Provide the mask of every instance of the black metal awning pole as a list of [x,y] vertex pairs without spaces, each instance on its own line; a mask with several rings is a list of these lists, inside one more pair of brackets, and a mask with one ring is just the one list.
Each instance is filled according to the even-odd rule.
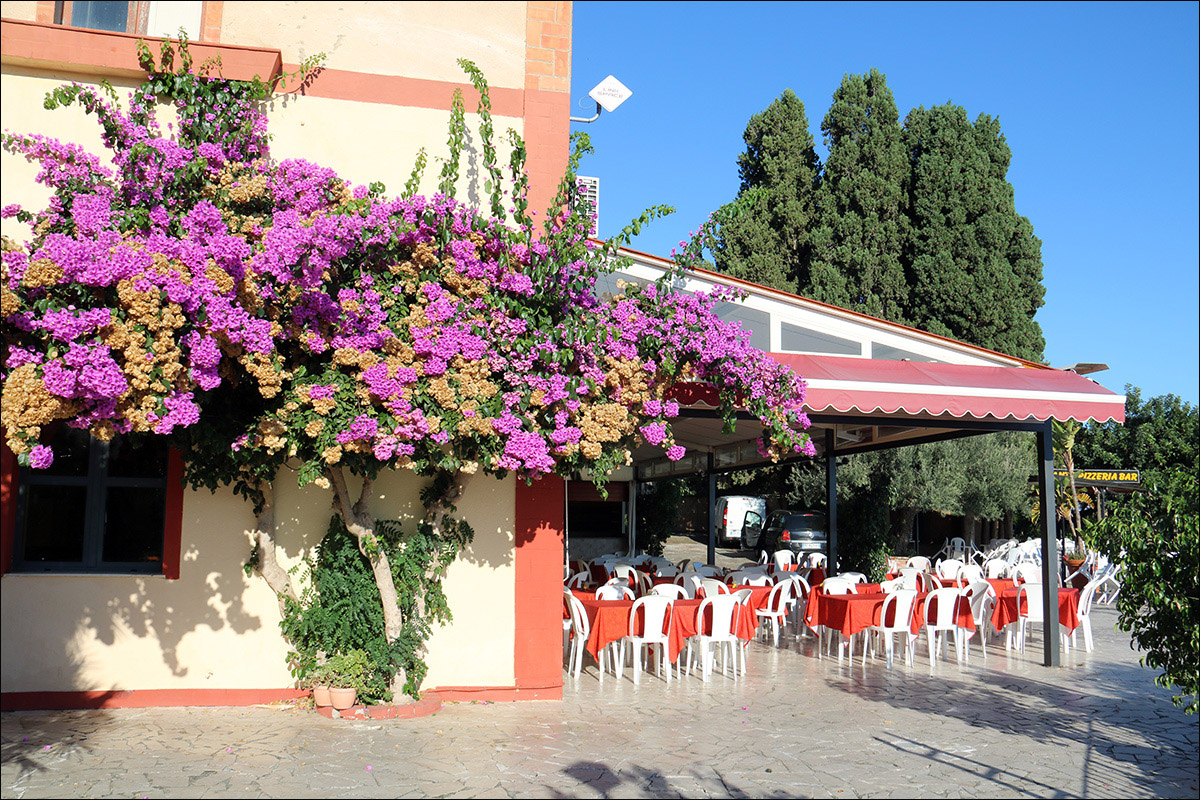
[[707,563],[715,566],[716,546],[716,496],[717,476],[714,470],[715,462],[713,453],[709,452],[707,456],[708,500],[708,522]]
[[824,451],[826,456],[827,488],[827,516],[828,526],[826,575],[835,575],[839,573],[838,562],[837,489],[837,470],[836,457],[834,452],[835,444],[835,428],[826,428],[825,435]]
[[1059,559],[1055,526],[1057,520],[1053,483],[1052,421],[1048,419],[1037,433],[1038,473],[1038,487],[1042,526],[1042,569],[1044,666],[1060,666],[1058,589]]

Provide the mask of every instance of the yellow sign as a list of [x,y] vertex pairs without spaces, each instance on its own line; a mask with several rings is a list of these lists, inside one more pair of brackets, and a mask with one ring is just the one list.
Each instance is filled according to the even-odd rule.
[[[1075,471],[1075,478],[1077,482],[1131,483],[1140,483],[1140,471],[1129,469],[1082,469]],[[1068,478],[1070,473],[1064,469],[1056,469],[1054,473],[1055,477]]]

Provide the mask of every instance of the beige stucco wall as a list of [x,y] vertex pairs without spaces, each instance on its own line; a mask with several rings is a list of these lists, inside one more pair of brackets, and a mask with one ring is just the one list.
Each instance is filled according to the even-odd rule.
[[[0,579],[0,620],[3,638],[0,689],[5,692],[134,689],[282,688],[290,686],[275,599],[260,578],[247,578],[241,568],[249,551],[250,508],[229,493],[188,493],[185,502],[181,579],[10,574]],[[456,621],[432,637],[426,686],[512,686],[514,682],[514,482],[478,477],[458,506],[477,531],[476,541],[449,570],[445,588]],[[425,147],[431,156],[421,191],[434,191],[445,146],[448,112],[293,95],[271,105],[272,155],[277,158],[301,157],[331,167],[353,183],[385,182],[391,195],[399,192],[408,178],[418,148]],[[54,74],[6,64],[0,79],[0,127],[13,132],[37,132],[76,142],[101,155],[99,125],[77,108],[43,110],[43,95],[62,83],[81,80],[79,75]],[[322,536],[329,518],[329,496],[318,489],[296,489],[289,473],[279,480],[279,536],[284,563],[294,564]],[[50,193],[33,182],[39,167],[9,153],[0,154],[0,204],[19,203],[32,211],[43,208]],[[420,482],[404,472],[380,480],[376,513],[413,521]],[[466,156],[460,168],[459,197],[486,207],[481,164]],[[24,241],[29,228],[13,220],[3,220],[3,233]],[[496,118],[496,130],[523,129],[520,118]],[[478,147],[477,116],[468,114],[469,147]],[[500,145],[500,163],[507,163],[509,148]],[[122,95],[132,86],[113,81]]]
[[0,16],[5,18],[32,21],[36,20],[37,0],[3,0],[0,3]]
[[[442,163],[436,159],[446,154],[448,111],[314,97],[280,96],[269,104],[272,157],[277,159],[302,158],[331,168],[356,185],[383,181],[390,196],[400,193],[409,178],[419,150],[424,147],[429,157],[420,192],[435,192]],[[41,133],[84,145],[89,151],[105,157],[98,123],[77,107],[44,110],[43,97],[59,85],[81,80],[79,76],[6,65],[0,79],[0,128],[16,133]],[[10,152],[0,153],[0,204],[18,203],[29,210],[41,210],[51,194],[34,181],[39,167]],[[482,188],[487,177],[477,152],[481,146],[478,132],[479,116],[467,114],[468,142],[459,170],[458,199],[484,209],[490,204]],[[524,132],[521,118],[496,116],[494,120],[499,164],[506,165],[511,151],[504,133],[510,128]],[[0,223],[0,232],[22,241],[28,238],[28,227],[10,218]],[[135,84],[112,81],[123,100]],[[164,127],[174,117],[171,108],[163,108],[159,118]]]
[[294,64],[316,53],[325,53],[327,68],[462,83],[465,79],[455,60],[464,57],[476,62],[494,86],[522,88],[524,84],[526,32],[526,2],[347,2],[341,3],[292,1],[265,3],[250,0],[224,3],[220,39],[226,44],[282,48],[284,62]]
[[[228,492],[188,492],[185,499],[180,578],[9,574],[0,579],[0,689],[4,692],[55,691],[103,691],[129,689],[270,689],[291,687],[277,604],[262,578],[246,576],[242,568],[250,549],[248,504]],[[514,618],[514,481],[479,478],[469,486],[459,508],[475,529],[477,537],[448,572],[445,588],[456,621],[437,631],[430,644],[427,685],[513,686]],[[286,565],[296,564],[323,535],[329,519],[329,493],[313,487],[298,489],[288,473],[277,481],[280,556]],[[418,512],[421,481],[405,471],[380,477],[375,513],[401,519],[410,527]]]

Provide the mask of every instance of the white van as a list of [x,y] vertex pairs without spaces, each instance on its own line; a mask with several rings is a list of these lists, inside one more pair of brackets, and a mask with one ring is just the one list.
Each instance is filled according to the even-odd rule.
[[[724,544],[741,544],[743,528],[747,522],[758,525],[760,530],[766,515],[766,503],[764,498],[748,496],[723,496],[716,500],[716,529],[718,542]],[[747,514],[753,515],[747,520]]]

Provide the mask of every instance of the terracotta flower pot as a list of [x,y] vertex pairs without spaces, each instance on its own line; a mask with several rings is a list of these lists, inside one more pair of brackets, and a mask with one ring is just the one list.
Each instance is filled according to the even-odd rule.
[[352,687],[330,687],[329,692],[332,706],[339,711],[349,709],[354,705],[356,697],[356,689]]
[[330,687],[326,685],[313,686],[312,695],[315,705],[319,707],[324,707],[332,705],[332,701],[330,695]]

